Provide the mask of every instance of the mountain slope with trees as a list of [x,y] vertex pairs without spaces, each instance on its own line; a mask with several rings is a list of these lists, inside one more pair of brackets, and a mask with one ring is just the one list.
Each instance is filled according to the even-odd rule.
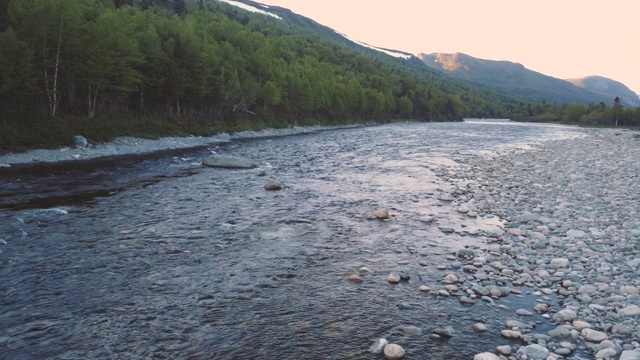
[[39,146],[56,146],[67,143],[73,133],[83,133],[93,141],[101,141],[119,135],[163,135],[169,133],[208,133],[258,127],[314,123],[334,123],[409,118],[425,120],[460,119],[465,116],[506,116],[518,102],[508,96],[484,90],[447,77],[421,65],[418,60],[398,59],[341,39],[339,34],[285,9],[276,9],[284,20],[249,12],[227,4],[214,1],[10,0],[1,4],[0,63],[0,125],[3,135],[0,151]]

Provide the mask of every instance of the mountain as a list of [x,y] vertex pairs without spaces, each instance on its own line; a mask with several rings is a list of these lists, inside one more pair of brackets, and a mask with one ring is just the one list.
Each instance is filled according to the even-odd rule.
[[566,80],[578,87],[583,88],[602,95],[609,98],[619,97],[624,105],[628,107],[636,107],[640,106],[640,97],[626,86],[622,83],[605,77],[597,76],[588,76],[586,77]]
[[[594,91],[597,85],[577,86],[565,80],[552,77],[526,68],[521,64],[505,61],[499,61],[480,59],[461,53],[450,54],[438,53],[427,54],[421,53],[417,57],[428,66],[459,79],[463,79],[484,87],[491,88],[531,101],[552,103],[559,105],[566,103],[575,103],[584,104],[604,102],[612,106],[615,96],[609,91]],[[627,100],[624,106],[635,106]],[[620,97],[632,100],[625,91],[626,95]],[[607,79],[607,84],[611,84],[615,81]],[[628,90],[623,84],[617,83]],[[616,90],[621,89],[617,85]],[[593,82],[587,81],[588,85]]]

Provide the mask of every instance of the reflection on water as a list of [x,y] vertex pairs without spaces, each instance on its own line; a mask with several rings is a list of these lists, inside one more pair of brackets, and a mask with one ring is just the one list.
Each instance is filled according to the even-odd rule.
[[[404,346],[408,359],[468,358],[505,342],[498,333],[505,318],[514,315],[485,302],[463,307],[454,297],[435,297],[417,290],[420,284],[441,288],[439,265],[452,265],[445,256],[464,246],[483,247],[492,231],[499,231],[501,223],[497,218],[470,218],[457,212],[454,205],[436,199],[440,193],[451,191],[465,181],[445,182],[438,176],[462,157],[483,156],[506,147],[519,148],[543,139],[575,136],[573,129],[526,125],[461,123],[455,124],[409,123],[233,143],[220,147],[216,152],[258,159],[264,166],[250,170],[203,169],[192,161],[210,154],[209,149],[179,156],[101,164],[52,173],[45,171],[0,176],[0,294],[0,353],[11,359],[81,358],[300,359],[379,359],[367,351],[371,341],[381,336]],[[390,271],[405,272],[412,276],[408,282],[390,286],[386,279]],[[389,221],[367,221],[367,214],[381,207],[392,213]],[[432,329],[452,326],[456,334],[448,340],[430,336]],[[358,285],[344,280],[364,265],[371,270]],[[282,192],[266,192],[262,186],[272,178],[288,185]],[[511,297],[496,301],[525,307],[535,299]],[[425,335],[409,336],[400,329],[407,324],[421,327]],[[484,320],[491,331],[474,334],[472,324]],[[447,235],[440,227],[451,227],[455,232]]]

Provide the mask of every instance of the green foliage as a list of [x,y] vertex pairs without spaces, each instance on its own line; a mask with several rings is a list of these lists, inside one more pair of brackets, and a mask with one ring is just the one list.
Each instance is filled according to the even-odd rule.
[[615,98],[613,107],[609,108],[603,103],[586,105],[575,104],[565,105],[561,107],[548,104],[522,104],[513,111],[512,118],[518,121],[549,122],[562,122],[568,124],[578,124],[588,126],[640,126],[640,107],[633,109],[624,109],[620,102],[620,98]]
[[[181,130],[198,133],[270,126],[284,127],[296,124],[331,124],[364,121],[387,121],[410,118],[428,121],[461,119],[466,116],[503,117],[521,110],[515,99],[447,77],[426,67],[418,60],[401,60],[350,44],[313,23],[291,14],[289,23],[258,14],[253,14],[223,3],[192,0],[85,1],[81,0],[11,0],[4,6],[0,1],[0,17],[5,28],[0,34],[0,142],[1,149],[58,145],[75,132],[96,140],[121,135],[164,135]],[[521,112],[526,116],[540,116],[553,110],[537,106]],[[626,112],[621,112],[619,118],[626,119]],[[15,141],[3,134],[14,134]],[[28,133],[34,138],[28,145]]]

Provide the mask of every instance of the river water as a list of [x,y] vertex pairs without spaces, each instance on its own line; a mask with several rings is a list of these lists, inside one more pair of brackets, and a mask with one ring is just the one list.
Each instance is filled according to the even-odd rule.
[[[422,283],[440,290],[443,265],[455,270],[459,263],[446,258],[462,247],[483,247],[500,228],[500,219],[488,216],[472,219],[456,212],[454,206],[436,199],[441,192],[451,191],[466,179],[444,180],[439,176],[460,159],[507,151],[523,151],[546,140],[579,136],[574,128],[542,125],[487,122],[409,123],[320,132],[296,136],[242,141],[179,153],[0,171],[0,359],[381,359],[367,351],[374,339],[383,337],[406,348],[406,359],[464,359],[508,342],[499,336],[505,319],[515,317],[515,309],[535,302],[535,298],[508,296],[491,303],[461,304],[455,296],[436,296],[417,290]],[[212,152],[247,157],[263,163],[258,169],[238,170],[203,168],[198,162]],[[393,286],[386,281],[390,271],[410,274],[410,280]],[[371,270],[361,283],[348,282],[345,278],[364,266]],[[368,214],[382,207],[391,213],[390,221],[368,220]],[[269,193],[262,187],[269,179],[285,183],[286,189]],[[433,336],[433,329],[450,327],[455,333],[450,339]],[[422,335],[408,334],[402,328],[409,325],[422,328]],[[476,334],[471,327],[483,321],[490,331]],[[429,215],[438,219],[438,225],[420,221]],[[447,234],[438,226],[450,227],[457,232]],[[535,315],[529,321],[542,321]]]

